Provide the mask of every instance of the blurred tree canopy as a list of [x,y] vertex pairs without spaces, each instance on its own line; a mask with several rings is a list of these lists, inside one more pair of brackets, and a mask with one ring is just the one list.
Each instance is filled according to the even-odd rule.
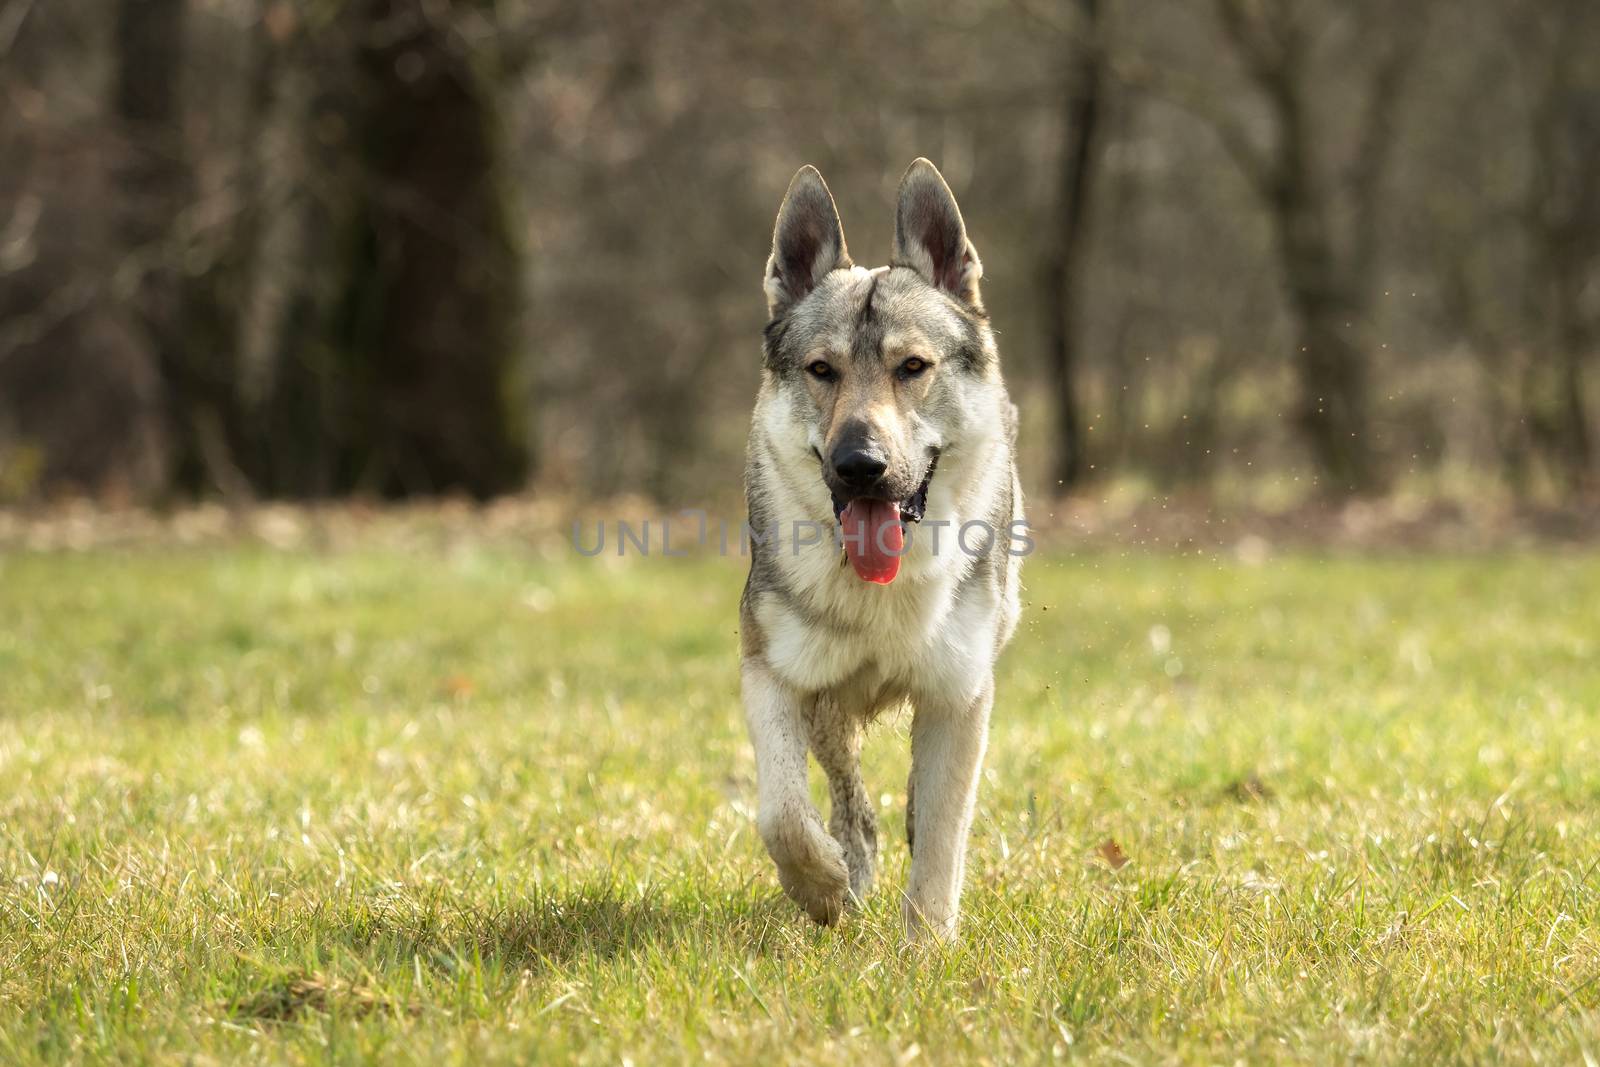
[[126,497],[492,494],[523,489],[689,500],[737,481],[748,409],[759,377],[760,273],[782,189],[801,162],[817,164],[835,192],[858,261],[887,259],[894,183],[913,156],[929,155],[953,184],[986,267],[986,292],[1023,417],[1030,488],[1054,492],[1125,474],[1167,489],[1286,477],[1323,496],[1464,475],[1543,497],[1595,491],[1600,475],[1595,364],[1600,342],[1600,7],[1591,0],[945,0],[920,5],[842,0],[779,6],[724,0],[648,5],[599,0],[112,0],[0,0],[0,500],[71,491]]

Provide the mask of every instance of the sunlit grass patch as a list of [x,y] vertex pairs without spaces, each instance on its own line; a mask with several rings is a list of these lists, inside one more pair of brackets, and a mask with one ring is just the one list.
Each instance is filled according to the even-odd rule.
[[217,548],[8,556],[0,569],[0,1061],[527,1061],[1011,1062],[1069,1056],[1102,1061],[1579,1059],[1600,1041],[1600,835],[1596,716],[1600,709],[1600,561],[1578,556],[1227,559],[1061,552],[1029,561],[1026,620],[1005,659],[969,873],[964,939],[941,953],[903,951],[895,892],[904,879],[905,722],[884,723],[865,754],[886,847],[878,894],[834,931],[812,929],[783,898],[753,829],[753,770],[736,698],[736,566],[723,560],[551,561],[510,549],[279,551]]

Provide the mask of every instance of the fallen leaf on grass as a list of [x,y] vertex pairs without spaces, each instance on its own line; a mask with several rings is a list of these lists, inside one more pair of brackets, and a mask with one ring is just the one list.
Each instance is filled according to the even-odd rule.
[[1118,870],[1129,862],[1129,858],[1116,840],[1109,838],[1096,848],[1095,853],[1101,859],[1113,870]]
[[453,675],[443,680],[440,687],[446,695],[453,697],[469,697],[475,692],[475,685],[472,679],[463,675]]

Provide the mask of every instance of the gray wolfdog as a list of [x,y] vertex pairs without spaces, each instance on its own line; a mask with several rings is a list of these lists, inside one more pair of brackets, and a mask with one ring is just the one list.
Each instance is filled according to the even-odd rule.
[[[997,350],[980,294],[981,265],[949,186],[930,161],[917,159],[900,182],[892,262],[873,271],[852,265],[833,198],[816,168],[798,171],[780,208],[764,285],[771,320],[765,330],[764,371],[749,438],[746,481],[753,560],[741,604],[742,696],[757,763],[760,833],[787,894],[819,925],[837,921],[846,902],[863,899],[873,884],[877,847],[876,815],[858,765],[862,731],[879,713],[908,701],[914,708],[906,822],[912,857],[903,911],[910,940],[948,939],[956,933],[966,848],[994,694],[993,666],[1018,619],[1020,555],[1027,541],[1014,459],[1016,413],[1002,381]],[[826,772],[832,801],[827,831],[808,797],[807,748]],[[801,526],[834,532],[834,538],[785,536]]]

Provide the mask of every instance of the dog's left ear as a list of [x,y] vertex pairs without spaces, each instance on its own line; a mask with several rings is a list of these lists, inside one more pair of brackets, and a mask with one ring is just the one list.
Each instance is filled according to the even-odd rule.
[[909,167],[900,184],[891,265],[913,268],[933,285],[980,312],[982,307],[978,283],[982,275],[982,264],[967,235],[959,208],[951,191],[936,167],[927,158],[918,158]]

